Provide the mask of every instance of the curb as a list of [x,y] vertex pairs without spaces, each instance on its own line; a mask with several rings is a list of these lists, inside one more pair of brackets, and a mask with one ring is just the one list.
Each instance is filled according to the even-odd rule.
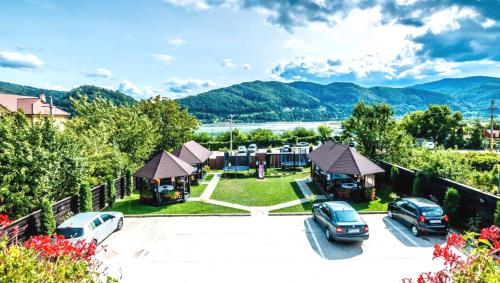
[[249,213],[232,213],[224,214],[220,213],[222,214],[138,214],[134,214],[124,215],[125,218],[146,218],[159,217],[157,218],[166,217],[209,217],[213,216],[217,217],[224,216],[251,216],[251,214]]
[[[311,212],[269,212],[268,215],[271,216],[292,216],[307,215],[311,215]],[[384,211],[359,211],[357,212],[361,215],[383,214],[385,214],[388,212]]]

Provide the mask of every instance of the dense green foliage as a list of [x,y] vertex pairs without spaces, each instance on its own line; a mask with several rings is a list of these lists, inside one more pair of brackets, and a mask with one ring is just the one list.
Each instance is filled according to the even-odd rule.
[[486,116],[487,112],[477,112],[478,107],[485,110],[490,98],[500,98],[500,79],[484,77],[480,78],[471,77],[462,79],[445,80],[432,83],[405,88],[399,88],[379,87],[365,88],[352,83],[334,83],[323,85],[307,82],[298,82],[288,83],[256,81],[243,83],[184,98],[178,100],[179,104],[205,122],[210,122],[228,119],[228,114],[236,114],[236,121],[313,121],[339,119],[343,119],[349,116],[355,104],[361,101],[371,104],[384,102],[393,106],[398,116],[414,111],[425,109],[429,105],[446,105],[455,110],[460,110],[467,116]]
[[399,171],[398,167],[392,165],[390,173],[391,186],[395,188],[398,188],[399,184]]
[[469,136],[470,136],[468,141],[467,146],[472,149],[479,149],[483,147],[484,145],[484,134],[483,136],[484,129],[483,125],[478,121],[480,120],[476,120],[472,125],[469,130]]
[[131,97],[118,91],[108,89],[95,86],[86,85],[78,87],[68,92],[36,88],[8,83],[0,82],[0,92],[5,93],[37,97],[42,93],[44,93],[46,97],[52,97],[55,105],[72,114],[76,114],[70,100],[82,97],[86,97],[89,101],[93,101],[98,97],[107,99],[118,105],[131,105],[136,101]]
[[55,231],[56,226],[56,222],[52,207],[52,202],[45,198],[42,201],[40,216],[40,233],[46,235],[52,235]]
[[497,201],[496,206],[496,208],[494,216],[494,224],[498,227],[500,227],[500,201]]
[[116,199],[116,189],[114,181],[114,179],[112,176],[108,176],[107,181],[106,179],[107,194],[108,206],[111,207],[112,207]]
[[344,141],[355,140],[358,144],[357,149],[363,154],[371,158],[378,159],[384,159],[390,161],[398,160],[405,156],[412,143],[411,137],[404,132],[396,122],[393,117],[393,111],[390,105],[384,104],[378,104],[370,105],[360,102],[354,107],[352,115],[346,120],[341,123],[344,129],[343,136]]
[[423,177],[421,173],[419,172],[416,173],[412,187],[412,196],[417,197],[419,197],[423,195],[423,190],[422,179]]
[[87,212],[92,211],[92,195],[89,183],[85,183],[81,185],[79,193],[80,209],[81,212]]
[[458,221],[457,216],[457,210],[460,205],[460,195],[458,191],[454,188],[449,188],[447,189],[444,200],[444,210],[446,214],[447,214],[451,221],[456,223]]
[[126,171],[126,183],[127,189],[126,193],[129,197],[133,190],[133,178],[132,171],[129,167]]

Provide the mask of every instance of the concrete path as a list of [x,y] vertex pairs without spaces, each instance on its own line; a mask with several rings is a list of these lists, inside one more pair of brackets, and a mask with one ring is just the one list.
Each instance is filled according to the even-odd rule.
[[210,181],[204,191],[200,197],[201,200],[209,200],[218,183],[220,179],[222,174],[220,173],[216,173],[212,179]]
[[242,210],[251,211],[251,207],[246,206],[238,204],[231,203],[227,202],[210,199],[206,200],[201,200],[201,201],[212,204],[222,206],[238,209]]

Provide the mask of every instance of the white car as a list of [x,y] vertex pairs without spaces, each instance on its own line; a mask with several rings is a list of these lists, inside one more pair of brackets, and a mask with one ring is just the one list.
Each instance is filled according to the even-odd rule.
[[244,146],[238,146],[237,151],[239,153],[246,153],[247,151],[246,147]]
[[248,152],[252,153],[257,151],[257,145],[255,144],[250,144],[248,148]]
[[72,243],[76,243],[82,240],[88,243],[92,242],[96,245],[100,243],[115,231],[121,230],[123,227],[123,214],[120,212],[86,212],[84,213],[79,213],[68,219],[58,226],[56,230],[56,234],[61,235]]
[[435,147],[435,143],[431,141],[429,141],[424,143],[423,142],[422,147],[429,149],[434,149]]

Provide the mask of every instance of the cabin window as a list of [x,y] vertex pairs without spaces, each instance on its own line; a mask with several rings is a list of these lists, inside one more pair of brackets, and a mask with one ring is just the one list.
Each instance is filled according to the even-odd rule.
[[369,174],[371,175],[365,175],[365,187],[367,188],[374,187],[375,185],[375,175],[373,174]]

